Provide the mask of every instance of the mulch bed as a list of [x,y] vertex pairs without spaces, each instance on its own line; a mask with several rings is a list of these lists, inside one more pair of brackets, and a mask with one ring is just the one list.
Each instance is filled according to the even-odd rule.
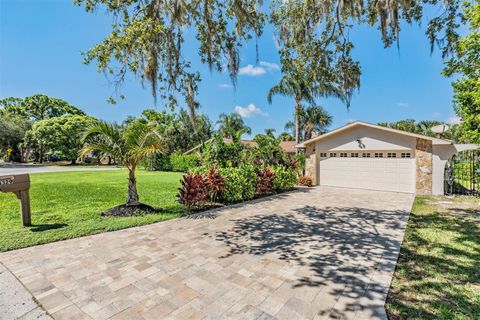
[[135,216],[139,216],[149,214],[153,214],[162,212],[162,209],[157,208],[141,203],[137,205],[119,205],[109,209],[101,213],[101,216],[113,216],[120,217]]

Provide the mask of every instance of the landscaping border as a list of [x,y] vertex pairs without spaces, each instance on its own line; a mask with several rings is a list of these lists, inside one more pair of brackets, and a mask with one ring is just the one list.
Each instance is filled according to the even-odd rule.
[[[191,213],[178,218],[196,219],[198,215],[198,219],[205,218],[209,218],[213,219],[216,217],[215,212],[227,209],[232,209],[240,207],[244,205],[252,204],[273,198],[277,196],[298,192],[305,192],[301,190],[306,190],[311,189],[311,187],[299,186],[295,186],[294,189],[278,193],[271,194],[244,201],[234,203],[225,205],[221,207],[209,209],[204,210]],[[174,218],[169,220],[175,220]]]

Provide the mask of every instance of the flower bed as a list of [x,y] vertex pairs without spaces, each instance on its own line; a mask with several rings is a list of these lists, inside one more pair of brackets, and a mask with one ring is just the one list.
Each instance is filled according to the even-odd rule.
[[243,165],[238,167],[229,167],[223,168],[209,167],[199,167],[183,176],[177,197],[179,202],[184,205],[191,211],[195,211],[204,210],[216,206],[220,206],[249,200],[260,197],[292,190],[298,182],[298,180],[295,168],[283,166],[261,167],[250,165]]

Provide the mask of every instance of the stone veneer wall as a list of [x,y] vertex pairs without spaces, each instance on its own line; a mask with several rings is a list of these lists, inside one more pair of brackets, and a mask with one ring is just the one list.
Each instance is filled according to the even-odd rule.
[[416,158],[416,193],[420,195],[432,195],[432,141],[424,139],[418,138],[416,140],[415,160]]
[[314,149],[314,144],[312,144],[306,147],[306,162],[305,167],[306,175],[312,178],[313,185],[317,185],[319,183],[317,173],[317,167],[318,165],[317,160],[316,153]]

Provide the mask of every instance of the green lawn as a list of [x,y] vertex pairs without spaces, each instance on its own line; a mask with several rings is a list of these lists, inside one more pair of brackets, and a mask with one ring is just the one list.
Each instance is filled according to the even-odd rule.
[[124,169],[116,171],[70,172],[31,174],[31,190],[30,191],[32,214],[32,227],[22,227],[20,221],[19,202],[13,193],[8,194],[0,193],[0,251],[4,251],[14,249],[102,232],[116,230],[146,224],[178,217],[184,212],[181,207],[176,201],[176,195],[182,173],[153,172],[139,171],[137,177],[139,194],[141,202],[166,209],[161,213],[142,216],[128,217],[101,217],[99,213],[116,205],[125,203],[127,184],[127,173]]
[[480,199],[466,198],[451,199],[443,197],[417,197],[407,228],[399,259],[388,297],[386,307],[390,319],[480,319]]

